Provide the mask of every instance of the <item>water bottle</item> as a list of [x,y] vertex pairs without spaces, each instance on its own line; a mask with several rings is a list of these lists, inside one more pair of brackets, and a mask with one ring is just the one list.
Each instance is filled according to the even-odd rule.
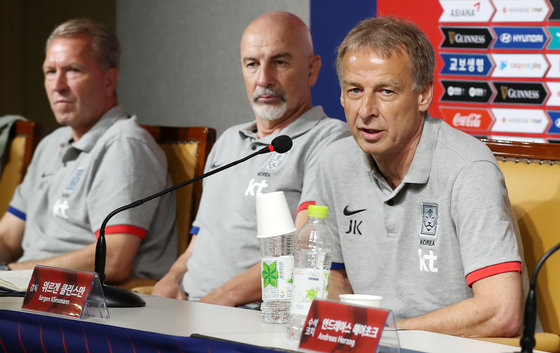
[[264,321],[268,323],[286,323],[289,316],[292,282],[291,276],[293,272],[294,260],[293,256],[294,248],[294,238],[295,226],[284,193],[280,191],[256,195],[257,227],[257,236],[259,243],[261,255],[261,278],[262,300],[261,309]]
[[325,223],[328,211],[328,206],[310,205],[308,209],[308,222],[298,233],[295,240],[293,283],[289,322],[288,323],[288,337],[295,340],[299,340],[311,303],[315,299],[326,299],[328,295],[328,287],[332,255],[331,237],[332,233]]
[[261,253],[261,277],[262,299],[261,310],[263,314],[263,318],[266,323],[286,323],[289,317],[292,286],[292,274],[294,267],[294,259],[293,255],[294,247],[294,232],[283,235],[259,238],[259,242]]

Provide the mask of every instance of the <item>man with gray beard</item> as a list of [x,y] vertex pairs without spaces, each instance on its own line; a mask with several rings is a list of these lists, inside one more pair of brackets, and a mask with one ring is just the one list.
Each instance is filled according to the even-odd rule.
[[[242,167],[229,169],[204,180],[202,197],[197,216],[191,231],[193,237],[187,249],[154,288],[153,295],[233,306],[245,305],[261,299],[259,248],[256,236],[256,220],[255,195],[283,190],[294,218],[299,206],[315,186],[315,182],[310,173],[323,149],[333,141],[350,135],[345,122],[327,117],[320,106],[312,107],[310,88],[316,83],[321,64],[320,56],[314,54],[311,36],[308,27],[295,15],[284,12],[271,12],[258,17],[246,28],[241,41],[241,64],[248,97],[255,114],[255,121],[228,128],[213,147],[206,164],[206,172],[243,157],[270,144],[276,136],[285,134],[293,138],[293,148],[285,154],[274,153],[248,160]],[[295,219],[298,226],[306,220]]]

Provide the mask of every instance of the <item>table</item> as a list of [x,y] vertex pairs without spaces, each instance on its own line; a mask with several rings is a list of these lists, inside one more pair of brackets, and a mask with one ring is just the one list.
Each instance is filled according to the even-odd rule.
[[[184,338],[183,343],[187,344],[190,336],[229,341],[250,345],[242,348],[236,347],[234,351],[267,351],[275,350],[296,351],[298,343],[287,339],[287,325],[269,324],[264,323],[259,311],[206,304],[143,295],[147,306],[140,308],[109,308],[111,318],[105,319],[90,317],[81,320],[72,318],[55,318],[60,322],[86,325],[81,331],[103,327],[114,327],[114,329],[131,329],[122,333],[130,336],[132,331],[139,335],[150,335],[159,339]],[[405,349],[433,353],[471,353],[475,352],[502,353],[520,351],[515,347],[423,331],[410,330],[412,331],[399,330],[400,346]],[[21,310],[22,298],[2,297],[0,301],[0,312],[9,313],[16,315],[24,315],[47,319],[48,315]],[[0,331],[0,351],[2,351],[2,335]]]

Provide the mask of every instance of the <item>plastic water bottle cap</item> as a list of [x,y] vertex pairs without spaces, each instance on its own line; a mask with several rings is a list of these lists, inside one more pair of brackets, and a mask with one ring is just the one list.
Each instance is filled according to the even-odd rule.
[[311,205],[309,206],[308,207],[308,217],[319,218],[326,218],[328,213],[328,208],[327,206],[317,205]]

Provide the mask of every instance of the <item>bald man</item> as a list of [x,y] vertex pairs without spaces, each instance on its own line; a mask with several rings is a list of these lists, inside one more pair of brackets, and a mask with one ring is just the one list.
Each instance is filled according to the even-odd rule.
[[153,295],[233,306],[239,306],[261,300],[260,272],[260,255],[256,232],[255,195],[283,190],[294,218],[299,204],[316,184],[310,173],[323,149],[333,141],[350,135],[347,125],[341,121],[327,117],[320,106],[312,107],[311,90],[317,79],[321,64],[320,56],[314,54],[312,39],[308,27],[295,15],[284,12],[271,12],[256,18],[245,30],[241,40],[241,63],[247,94],[256,118],[251,122],[234,126],[225,131],[211,151],[206,166],[206,172],[243,157],[267,145],[278,135],[285,134],[293,139],[293,148],[285,154],[273,153],[251,159],[241,166],[222,172],[204,180],[202,197],[198,213],[191,231],[193,237],[187,249],[154,288]]

